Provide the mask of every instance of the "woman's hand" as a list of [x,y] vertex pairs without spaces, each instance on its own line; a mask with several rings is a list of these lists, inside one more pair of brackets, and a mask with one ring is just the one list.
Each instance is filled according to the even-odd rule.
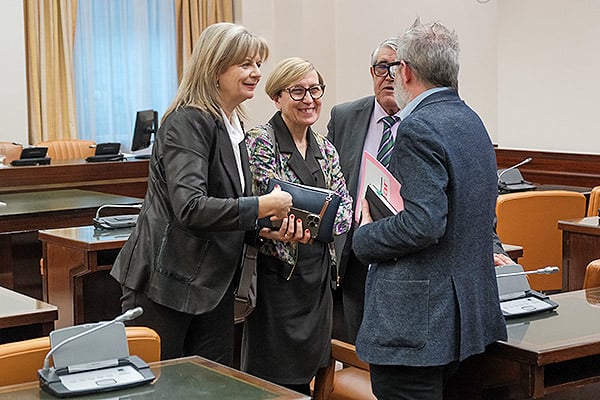
[[268,216],[273,216],[277,219],[281,219],[286,218],[292,207],[292,197],[289,193],[282,191],[279,185],[276,185],[272,192],[258,197],[259,201],[258,218],[262,218]]
[[277,230],[273,230],[266,228],[261,229],[260,236],[267,239],[276,240],[284,242],[299,242],[303,244],[307,244],[311,242],[312,238],[308,229],[304,228],[301,220],[296,218],[294,214],[285,217],[281,222],[281,227]]

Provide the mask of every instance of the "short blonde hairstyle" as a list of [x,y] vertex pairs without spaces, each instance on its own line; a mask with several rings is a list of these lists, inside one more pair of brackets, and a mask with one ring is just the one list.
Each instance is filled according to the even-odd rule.
[[[264,61],[268,58],[269,52],[268,45],[263,38],[253,35],[243,26],[231,23],[223,22],[208,26],[201,34],[188,61],[180,84],[173,101],[163,116],[163,121],[168,115],[179,107],[190,106],[205,110],[220,119],[221,115],[219,102],[220,98],[217,83],[219,76],[226,71],[229,67],[243,63],[246,58],[258,55]],[[240,116],[244,116],[243,110],[239,105],[236,110]]]
[[318,76],[319,84],[323,85],[324,83],[322,76],[312,63],[304,59],[296,57],[292,57],[280,61],[270,74],[266,81],[265,91],[270,98],[275,100],[280,93],[295,82],[303,78],[308,73],[312,71],[316,72]]

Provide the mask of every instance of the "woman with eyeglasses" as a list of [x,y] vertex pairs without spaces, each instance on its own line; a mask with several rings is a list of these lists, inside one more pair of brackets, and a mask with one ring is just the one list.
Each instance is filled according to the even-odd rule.
[[[259,249],[257,261],[257,305],[253,313],[247,318],[244,330],[242,348],[242,370],[305,394],[310,394],[309,383],[320,367],[326,366],[329,362],[333,307],[332,291],[338,276],[333,244],[310,239],[310,234],[300,217],[291,214],[282,221],[282,228],[295,225],[295,236],[266,240]],[[266,91],[278,110],[266,125],[256,127],[248,132],[246,137],[255,194],[265,194],[269,179],[273,177],[283,180],[333,190],[342,198],[334,226],[334,235],[344,234],[350,227],[352,215],[352,200],[346,188],[336,149],[328,140],[312,131],[311,127],[319,118],[325,86],[321,75],[311,63],[300,58],[287,58],[278,64],[266,80]]]

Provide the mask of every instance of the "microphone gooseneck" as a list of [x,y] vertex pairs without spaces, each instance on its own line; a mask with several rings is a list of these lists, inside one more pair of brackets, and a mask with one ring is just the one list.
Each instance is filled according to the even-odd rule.
[[509,171],[517,168],[532,161],[532,157],[529,157],[524,160],[516,164],[498,172],[497,176],[498,178],[498,182],[500,182],[501,178],[505,173]]
[[67,344],[72,342],[82,337],[92,333],[115,323],[128,321],[137,318],[143,314],[143,308],[138,306],[123,313],[112,320],[101,323],[90,329],[68,338],[57,344],[58,345],[50,350],[45,357],[43,367],[44,372],[49,370],[49,361],[51,356],[59,349],[63,347]]
[[534,274],[550,274],[558,272],[560,270],[559,267],[555,266],[547,266],[547,267],[534,270],[526,271],[515,272],[511,273],[501,274],[496,275],[497,278],[525,275]]

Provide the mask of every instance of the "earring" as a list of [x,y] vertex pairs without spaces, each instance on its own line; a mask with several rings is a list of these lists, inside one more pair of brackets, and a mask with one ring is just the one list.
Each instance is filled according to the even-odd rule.
[[218,80],[216,83],[216,87],[219,88],[220,87],[219,82]]

